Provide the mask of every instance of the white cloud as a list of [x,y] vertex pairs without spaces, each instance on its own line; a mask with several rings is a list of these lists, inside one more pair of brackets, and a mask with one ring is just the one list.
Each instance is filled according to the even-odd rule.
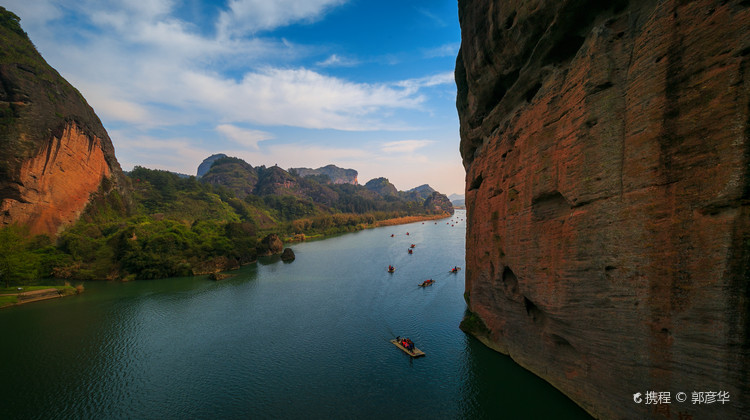
[[421,14],[429,19],[433,22],[438,26],[446,26],[446,23],[439,16],[425,8],[424,8],[419,7],[415,9]]
[[37,0],[33,1],[25,0],[4,0],[2,6],[19,16],[21,19],[21,24],[23,28],[30,26],[40,26],[45,24],[49,21],[62,17],[62,12],[54,0]]
[[123,170],[130,170],[135,166],[141,166],[149,168],[167,170],[180,173],[195,174],[199,163],[214,152],[197,145],[194,140],[187,138],[170,138],[166,139],[145,135],[132,134],[128,131],[112,130],[109,133],[115,145],[117,156]]
[[181,97],[181,101],[199,99],[230,121],[239,121],[267,125],[279,125],[318,129],[329,128],[343,130],[361,130],[387,127],[388,123],[379,119],[383,109],[404,108],[417,108],[424,98],[415,94],[415,89],[385,84],[360,84],[328,76],[306,69],[288,69],[268,68],[262,71],[246,73],[240,82],[215,75],[195,72],[182,74],[183,83],[190,98]]
[[217,31],[223,39],[275,28],[285,26],[298,21],[313,21],[320,18],[326,10],[344,3],[348,0],[229,0],[228,9],[220,14],[217,26]]
[[422,88],[446,84],[454,84],[454,73],[451,71],[437,74],[420,78],[410,79],[398,82],[397,85],[414,92]]
[[403,140],[399,141],[388,142],[382,145],[381,149],[387,153],[414,153],[418,149],[422,148],[428,145],[435,143],[435,141],[429,140]]
[[333,54],[326,59],[326,60],[316,63],[317,66],[324,67],[351,67],[359,65],[359,61],[355,59],[338,56],[337,54]]
[[423,54],[426,58],[447,57],[456,57],[458,53],[460,47],[460,43],[452,43],[446,44],[433,48],[425,50]]
[[269,133],[261,131],[245,129],[229,124],[221,124],[216,127],[216,130],[230,140],[241,145],[257,150],[258,148],[258,143],[261,141],[273,139],[273,135]]
[[[87,17],[97,30],[88,27],[76,28],[72,38],[83,38],[84,42],[59,42],[47,27],[36,28],[45,36],[40,41],[44,55],[71,83],[78,87],[103,119],[113,122],[136,124],[143,128],[161,127],[204,122],[215,127],[217,123],[241,125],[249,123],[269,126],[278,125],[318,129],[361,130],[407,128],[396,110],[419,109],[426,100],[419,89],[453,81],[450,73],[392,83],[358,83],[327,75],[304,68],[248,67],[252,63],[263,63],[272,57],[305,53],[303,48],[281,40],[212,37],[201,34],[190,24],[172,17],[176,1],[141,2],[134,0],[118,0],[102,1],[85,0],[70,7]],[[256,19],[277,24],[318,17],[330,8],[342,4],[344,0],[287,0],[271,2],[256,0],[232,0],[218,20],[251,16],[248,26]],[[354,60],[333,54],[320,65],[352,65]]]

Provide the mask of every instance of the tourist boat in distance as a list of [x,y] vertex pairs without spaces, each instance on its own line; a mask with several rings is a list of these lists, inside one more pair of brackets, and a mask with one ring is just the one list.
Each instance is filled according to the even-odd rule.
[[456,267],[452,268],[454,269],[449,270],[449,273],[457,273],[461,268],[456,266]]
[[415,244],[411,244],[410,247],[411,248],[415,248],[416,245]]
[[434,280],[430,279],[428,279],[419,284],[418,286],[423,287],[429,286],[433,284],[434,282]]
[[408,249],[408,254],[413,254],[413,250],[412,249]]
[[387,271],[390,273],[393,273],[395,271],[395,267],[394,267],[391,265],[390,264]]
[[414,358],[425,356],[424,352],[415,347],[411,351],[404,347],[400,341],[396,339],[391,339],[390,342],[410,356]]

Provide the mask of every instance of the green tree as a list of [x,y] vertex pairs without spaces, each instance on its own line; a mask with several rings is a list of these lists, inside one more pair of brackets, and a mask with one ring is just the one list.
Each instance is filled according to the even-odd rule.
[[5,282],[5,287],[9,288],[11,283],[18,284],[22,284],[34,279],[37,275],[40,258],[38,254],[29,249],[29,238],[28,229],[15,225],[11,225],[0,229],[0,279]]

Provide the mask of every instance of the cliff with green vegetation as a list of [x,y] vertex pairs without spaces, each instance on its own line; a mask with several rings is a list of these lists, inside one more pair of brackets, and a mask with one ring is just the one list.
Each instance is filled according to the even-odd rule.
[[[409,216],[432,216],[450,213],[434,191],[430,197],[403,195],[385,180],[393,193],[386,196],[356,184],[356,171],[327,166],[320,173],[306,176],[277,167],[253,166],[242,160],[219,154],[207,158],[198,168],[199,177],[137,167],[124,175],[115,158],[113,146],[103,126],[80,94],[43,60],[19,25],[19,18],[0,7],[0,227],[0,281],[10,284],[27,284],[46,277],[77,279],[147,279],[204,274],[230,269],[255,261],[258,256],[281,253],[280,238],[300,238],[352,231],[374,226],[379,221]],[[336,183],[336,176],[355,177],[354,183]]]
[[77,220],[81,213],[93,198],[107,198],[119,202],[123,210],[128,206],[127,183],[116,160],[113,147],[108,135],[97,116],[79,92],[46,63],[22,29],[17,16],[0,6],[0,225],[21,224],[27,225],[31,233],[44,233],[54,235]]

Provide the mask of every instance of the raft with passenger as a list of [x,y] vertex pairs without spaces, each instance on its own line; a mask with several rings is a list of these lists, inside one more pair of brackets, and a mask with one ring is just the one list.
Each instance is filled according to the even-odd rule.
[[395,271],[395,267],[394,267],[391,265],[390,264],[387,271],[390,273],[393,273]]
[[423,287],[429,286],[433,284],[434,282],[434,280],[430,279],[428,279],[419,284],[418,286]]
[[414,358],[425,356],[425,353],[417,348],[416,348],[411,340],[398,337],[395,339],[391,339],[390,342],[410,356]]
[[457,273],[461,268],[456,266],[456,267],[452,268],[454,269],[449,270],[449,273]]

